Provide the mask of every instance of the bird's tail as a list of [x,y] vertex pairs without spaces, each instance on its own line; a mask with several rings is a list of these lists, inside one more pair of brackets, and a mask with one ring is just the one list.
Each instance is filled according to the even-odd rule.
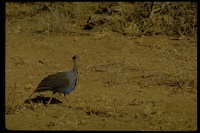
[[41,88],[37,88],[28,98],[29,100],[31,96],[36,92],[43,92],[48,90],[52,90],[51,89],[50,87],[39,87]]
[[35,92],[35,91],[28,97],[29,100],[30,98]]

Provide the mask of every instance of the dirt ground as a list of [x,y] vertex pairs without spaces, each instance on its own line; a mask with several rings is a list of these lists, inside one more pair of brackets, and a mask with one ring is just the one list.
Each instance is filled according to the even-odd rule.
[[[41,27],[33,21],[26,20],[16,21],[6,21],[6,70],[5,68],[6,76],[5,100],[6,102],[5,123],[7,130],[120,130],[143,131],[192,131],[197,130],[197,84],[196,74],[197,72],[197,44],[188,38],[174,39],[168,36],[152,36],[130,37],[108,32],[103,32],[81,31],[85,34],[69,34],[63,35],[40,32]],[[49,106],[45,106],[51,95],[51,92],[36,93],[31,98],[33,105],[27,101],[28,96],[32,93],[43,78],[51,74],[61,71],[71,70],[73,66],[72,56],[76,54],[81,57],[78,62],[79,80],[78,84],[74,91],[65,97],[68,101],[65,100],[63,94],[55,94]]]

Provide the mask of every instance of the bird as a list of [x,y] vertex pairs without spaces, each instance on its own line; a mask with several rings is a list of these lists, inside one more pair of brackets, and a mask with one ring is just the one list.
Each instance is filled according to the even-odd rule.
[[79,57],[78,55],[74,55],[72,58],[74,63],[73,69],[70,71],[58,72],[54,74],[50,75],[49,75],[42,80],[39,84],[36,89],[28,98],[29,100],[34,93],[38,92],[38,93],[47,91],[51,91],[53,92],[51,97],[47,104],[48,105],[49,105],[51,101],[54,94],[58,92],[59,93],[63,93],[66,100],[66,94],[68,94],[75,89],[76,86],[78,82],[78,68],[76,62]]

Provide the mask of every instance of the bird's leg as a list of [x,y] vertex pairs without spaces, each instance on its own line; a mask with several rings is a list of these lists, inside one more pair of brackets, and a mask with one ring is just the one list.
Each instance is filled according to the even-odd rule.
[[28,99],[29,103],[33,106],[34,106],[32,101],[29,100],[31,99]]
[[71,102],[67,100],[66,95],[64,97],[67,102],[68,102],[68,106],[66,107],[71,108]]
[[49,105],[53,97],[54,93],[52,93],[51,97],[47,104],[48,105]]
[[32,105],[33,105],[32,100],[31,102],[30,97],[36,92],[33,92],[28,98],[29,103]]
[[47,104],[48,105],[49,105],[52,99],[52,97],[51,97]]
[[70,101],[68,104],[68,108],[72,108],[71,103]]

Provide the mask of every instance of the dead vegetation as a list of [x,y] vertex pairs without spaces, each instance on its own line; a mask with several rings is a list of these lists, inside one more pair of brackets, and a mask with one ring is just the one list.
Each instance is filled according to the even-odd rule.
[[49,33],[58,33],[62,34],[71,33],[81,33],[83,29],[87,30],[102,31],[102,29],[107,31],[116,32],[128,36],[153,35],[188,36],[186,37],[196,38],[197,30],[197,2],[94,2],[96,3],[90,2],[20,2],[16,3],[10,2],[6,3],[7,8],[6,13],[6,17],[8,21],[14,21],[22,19],[26,20],[33,21],[41,25],[42,29],[39,28],[33,29],[32,28],[33,32]]

